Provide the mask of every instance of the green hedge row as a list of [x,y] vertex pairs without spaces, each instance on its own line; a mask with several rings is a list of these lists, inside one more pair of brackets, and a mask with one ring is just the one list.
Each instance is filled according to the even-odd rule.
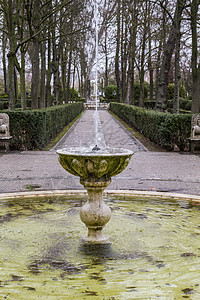
[[183,151],[188,148],[188,139],[190,135],[191,123],[192,114],[174,114],[158,112],[124,104],[112,103],[110,105],[110,110],[120,118],[130,125],[139,130],[145,136],[158,145],[168,150],[173,150],[175,145],[178,146],[181,151]]
[[50,141],[52,139],[83,110],[83,103],[72,103],[58,106],[54,106],[49,108],[35,110],[17,111],[3,111],[9,115],[10,121],[10,133],[13,138],[9,147],[14,150],[26,150],[43,149]]
[[[181,98],[180,96],[179,101],[179,105],[180,109],[188,111],[191,111],[192,101],[187,99]],[[171,109],[173,108],[173,104],[174,100],[172,99],[173,100],[168,100],[168,105],[167,103],[168,108],[172,108]]]

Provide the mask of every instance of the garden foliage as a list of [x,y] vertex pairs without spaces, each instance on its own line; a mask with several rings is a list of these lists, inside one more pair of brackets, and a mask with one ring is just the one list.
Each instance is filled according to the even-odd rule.
[[[108,102],[117,101],[117,86],[115,85],[109,85],[104,88],[105,98],[105,100]],[[140,94],[140,83],[136,81],[134,84],[134,102],[139,104]],[[144,84],[144,98],[146,99],[148,95],[149,84],[146,81]]]
[[18,150],[26,150],[41,149],[45,146],[67,125],[83,110],[83,103],[72,103],[58,106],[54,106],[49,108],[35,110],[17,111],[4,111],[9,115],[10,121],[10,132],[12,136],[11,149]]
[[110,85],[106,86],[104,90],[105,94],[105,98],[108,102],[113,101],[117,101],[117,86],[115,85]]
[[131,126],[135,128],[139,131],[145,136],[158,145],[168,150],[173,150],[175,145],[182,151],[188,148],[188,138],[190,137],[191,121],[192,114],[174,114],[158,112],[151,110],[146,109],[124,104],[114,103],[110,103],[110,110],[116,115],[127,123]]

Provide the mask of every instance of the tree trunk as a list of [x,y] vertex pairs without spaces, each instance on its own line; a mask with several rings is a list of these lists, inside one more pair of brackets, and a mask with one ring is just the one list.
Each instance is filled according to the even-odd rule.
[[135,76],[134,72],[135,66],[135,60],[136,42],[137,28],[138,16],[138,12],[137,1],[139,0],[135,0],[133,4],[132,2],[129,8],[130,10],[131,19],[130,34],[129,32],[130,37],[129,54],[129,63],[127,81],[127,99],[126,103],[130,104],[134,104],[134,86]]
[[19,95],[18,90],[18,85],[17,72],[15,64],[14,66],[14,87],[15,99],[18,100],[18,93]]
[[127,57],[128,57],[127,53],[128,35],[128,22],[127,13],[125,7],[125,1],[123,0],[122,3],[122,15],[121,28],[122,26],[121,35],[121,102],[125,102],[127,93],[127,82],[126,78],[127,74],[126,75],[127,67]]
[[[72,59],[73,43],[73,33],[72,35],[71,33],[70,39],[69,56],[68,64],[67,79],[67,91],[66,89],[67,102],[69,102],[70,98],[70,89],[71,73]],[[72,33],[73,30],[73,24],[74,26],[73,21],[73,13],[72,13],[70,21],[70,32]]]
[[15,56],[11,53],[9,51],[8,56],[8,89],[9,105],[9,110],[14,110],[15,104],[15,98],[14,81],[14,66]]
[[[127,90],[126,99],[125,103],[130,104],[131,104],[131,90],[132,78],[131,74],[132,76],[131,66],[132,58],[129,52],[128,65],[127,80]],[[131,45],[128,46],[131,47]]]
[[145,73],[144,66],[145,53],[146,41],[146,29],[144,28],[143,42],[142,49],[141,61],[140,78],[140,92],[139,105],[140,107],[144,107],[144,96],[145,98],[144,91],[144,77]]
[[166,47],[164,51],[164,54],[160,71],[159,78],[158,86],[157,95],[156,109],[161,111],[165,111],[167,107],[166,88],[167,90],[168,80],[168,76],[171,65],[171,58],[174,50],[176,37],[175,29],[171,30],[171,31]]
[[159,83],[158,87],[157,96],[156,109],[161,111],[165,111],[167,107],[166,88],[167,90],[168,80],[168,76],[171,65],[171,60],[174,50],[177,38],[178,31],[177,30],[177,24],[176,20],[181,20],[182,12],[185,5],[186,0],[177,0],[175,13],[171,27],[170,33],[166,44],[165,47],[159,78]]
[[[60,45],[56,45],[56,43],[54,39],[53,42],[53,61],[52,65],[53,75],[53,84],[54,100],[54,104],[57,105],[59,104],[59,91],[60,85],[59,70],[60,52]],[[55,35],[55,32],[53,32],[53,35]]]
[[3,32],[2,43],[2,61],[3,67],[4,83],[4,89],[6,94],[8,93],[7,84],[7,73],[6,58],[6,39],[7,41],[6,37],[5,32]]
[[26,93],[25,76],[25,56],[26,50],[25,52],[23,45],[20,49],[21,55],[21,60],[20,77],[20,84],[21,100],[21,106],[22,112],[24,109],[25,111],[27,107],[26,102]]
[[32,44],[32,75],[31,90],[32,108],[33,109],[38,109],[38,101],[39,83],[39,46],[38,39],[36,38],[34,38]]
[[12,0],[9,0],[8,3],[8,21],[7,19],[9,42],[9,52],[7,56],[8,58],[8,86],[9,106],[9,110],[14,110],[15,104],[15,85],[14,78],[15,58],[16,41],[15,34],[15,26],[13,12],[13,5]]
[[39,107],[41,108],[45,108],[46,106],[45,95],[45,91],[46,67],[46,43],[44,40],[40,45],[41,63],[41,68],[40,85],[40,98]]
[[48,63],[47,76],[46,85],[46,90],[45,95],[46,103],[47,107],[50,107],[52,105],[51,100],[51,79],[52,75],[51,60],[51,46],[52,44],[50,38],[50,31],[48,31],[48,38],[49,36],[48,43],[47,57]]
[[62,86],[63,96],[63,100],[66,104],[67,100],[67,91],[66,80],[66,76],[67,60],[67,52],[65,48],[64,50],[62,46],[61,55],[61,78]]
[[152,44],[151,31],[151,7],[150,0],[148,0],[148,31],[149,47],[148,63],[149,75],[150,84],[149,87],[149,99],[152,100],[153,100],[153,69],[151,55],[152,57],[152,49],[151,42]]
[[75,82],[76,68],[76,63],[74,58],[73,66],[73,70],[72,83],[72,87],[74,91],[75,88]]
[[157,101],[158,97],[158,93],[159,81],[159,76],[160,60],[161,56],[162,44],[162,40],[159,41],[158,51],[156,63],[155,74],[155,98]]
[[78,89],[80,97],[82,97],[81,87],[81,83],[80,74],[78,66],[76,66],[77,73],[78,83]]
[[[68,65],[67,78],[66,93],[67,98],[67,102],[69,102],[70,98],[70,85],[71,73],[72,57],[72,47],[70,46],[69,58]],[[71,43],[72,45],[72,40]]]
[[107,27],[105,30],[105,74],[104,87],[107,87],[108,85],[108,58],[107,43]]
[[179,90],[180,74],[180,67],[179,63],[180,59],[180,34],[181,36],[180,29],[180,21],[178,25],[177,23],[177,28],[178,30],[176,42],[175,55],[175,75],[174,92],[174,97],[173,108],[173,112],[174,114],[178,114],[179,112]]
[[192,113],[199,113],[200,109],[200,93],[199,89],[200,65],[200,63],[198,68],[197,63],[198,50],[197,35],[197,17],[199,2],[198,0],[193,0],[191,4],[191,19],[192,39],[192,57],[191,61],[192,69]]
[[120,44],[120,0],[118,0],[118,4],[117,19],[117,29],[116,46],[115,63],[115,72],[117,87],[117,100],[120,104],[121,97],[120,80],[119,60]]
[[146,0],[144,14],[144,18],[143,23],[144,21],[143,28],[143,36],[142,41],[141,60],[140,77],[140,91],[139,106],[142,107],[144,106],[144,96],[145,98],[144,91],[144,85],[145,65],[145,55],[146,43],[147,27],[147,0]]

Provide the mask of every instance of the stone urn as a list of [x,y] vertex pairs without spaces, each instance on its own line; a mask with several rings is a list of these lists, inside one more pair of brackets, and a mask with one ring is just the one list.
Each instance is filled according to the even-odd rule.
[[103,191],[111,182],[111,178],[124,170],[127,166],[133,154],[133,152],[129,150],[113,148],[115,149],[108,148],[103,151],[99,150],[97,151],[81,148],[76,148],[72,149],[62,149],[57,151],[60,163],[65,170],[74,175],[80,177],[80,182],[88,192],[88,200],[83,206],[80,211],[80,218],[86,225],[88,229],[88,234],[84,241],[91,243],[109,243],[108,239],[104,235],[102,230],[106,223],[110,220],[111,214],[111,210],[105,203],[103,199]]

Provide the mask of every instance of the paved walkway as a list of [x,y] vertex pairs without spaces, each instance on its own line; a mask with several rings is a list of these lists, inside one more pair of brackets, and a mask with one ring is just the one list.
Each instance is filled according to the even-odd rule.
[[[85,146],[91,147],[97,143],[103,145],[105,144],[111,147],[123,147],[134,151],[134,154],[129,165],[126,170],[112,179],[112,182],[107,189],[114,190],[132,190],[168,192],[186,194],[200,195],[200,156],[187,153],[161,152],[150,152],[138,141],[125,131],[121,124],[114,119],[107,111],[99,111],[99,118],[97,124],[94,115],[94,111],[87,110],[75,124],[75,125],[51,151],[28,151],[4,153],[0,153],[0,193],[26,191],[33,189],[38,190],[79,189],[83,189],[79,182],[79,178],[68,174],[59,164],[56,152],[56,148]],[[97,141],[95,138],[95,130],[97,133]]]
[[[86,110],[82,116],[75,125],[72,131],[65,135],[63,139],[52,149],[53,151],[60,148],[79,147],[94,147],[97,143],[100,148],[105,146],[130,149],[134,152],[143,151],[147,150],[141,143],[130,134],[122,128],[122,125],[110,114],[106,110],[102,110],[97,113],[93,110]],[[97,132],[97,138],[95,137],[96,135]]]

